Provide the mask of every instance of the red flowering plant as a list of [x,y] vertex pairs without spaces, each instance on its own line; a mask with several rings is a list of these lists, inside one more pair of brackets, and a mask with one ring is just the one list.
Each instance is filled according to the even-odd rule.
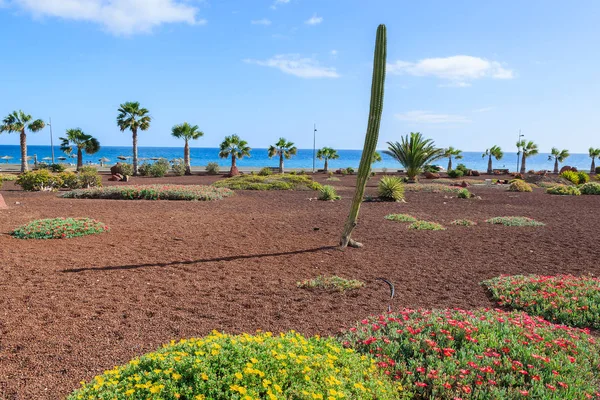
[[503,276],[482,282],[490,291],[493,298],[498,301],[500,305],[507,306],[517,309],[524,310],[530,314],[541,316],[551,321],[578,327],[588,327],[600,329],[600,279],[592,277],[577,277],[569,275],[547,276],[529,275],[531,276]]
[[31,222],[16,229],[12,232],[12,236],[21,239],[61,239],[77,237],[101,233],[109,230],[108,226],[96,220],[87,218],[56,218],[52,219],[44,219]]
[[524,398],[547,399],[581,399],[598,397],[598,374],[600,370],[600,348],[593,337],[585,330],[556,325],[538,317],[533,317],[521,312],[505,312],[498,310],[465,311],[456,309],[435,311],[425,310],[408,310],[367,318],[343,334],[340,339],[345,345],[365,354],[373,355],[378,361],[378,366],[402,385],[415,399],[517,399]]

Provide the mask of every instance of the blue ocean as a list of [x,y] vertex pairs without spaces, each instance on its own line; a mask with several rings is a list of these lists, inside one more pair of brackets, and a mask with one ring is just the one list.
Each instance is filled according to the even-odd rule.
[[[217,162],[223,167],[230,165],[230,161],[218,158],[219,148],[191,148],[191,166],[203,166],[210,162]],[[131,147],[121,146],[106,146],[101,148],[100,152],[91,156],[84,154],[84,162],[98,163],[100,158],[106,158],[110,160],[106,164],[112,164],[118,161],[117,156],[131,156],[132,152]],[[138,157],[148,159],[162,157],[169,160],[183,157],[183,147],[138,147]],[[251,157],[238,160],[238,166],[243,167],[251,167],[278,166],[278,158],[268,159],[267,149],[254,148],[251,153]],[[339,159],[329,161],[329,168],[333,169],[350,167],[357,168],[361,157],[361,150],[338,150]],[[313,165],[313,149],[299,149],[298,154],[289,160],[285,160],[285,167],[290,168],[311,170]],[[464,152],[462,160],[452,162],[456,166],[459,162],[464,164],[469,168],[483,171],[487,170],[487,159],[482,159],[482,153],[476,152]],[[18,145],[0,145],[0,163],[20,163],[20,149]],[[541,153],[527,160],[527,170],[553,170],[553,161],[548,161],[548,153]],[[572,154],[564,164],[577,167],[582,170],[589,170],[591,161],[587,154]],[[44,160],[48,162],[51,155],[51,146],[39,146],[33,145],[28,147],[28,156],[37,156],[38,162]],[[507,168],[514,172],[517,166],[517,153],[505,153],[504,158],[499,161],[494,160],[494,168]],[[386,168],[391,170],[402,168],[394,159],[381,152],[383,160],[373,166],[377,169]],[[67,156],[55,145],[55,158]],[[446,168],[447,159],[440,159],[435,163]],[[323,169],[323,161],[316,159],[316,169]],[[8,160],[1,159],[5,156],[12,157]],[[74,162],[68,158],[65,162]]]

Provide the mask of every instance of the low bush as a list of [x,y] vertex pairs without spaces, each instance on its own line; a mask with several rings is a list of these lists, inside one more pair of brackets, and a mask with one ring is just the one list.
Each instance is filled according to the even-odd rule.
[[589,181],[589,175],[582,171],[578,172],[568,170],[561,173],[560,176],[565,179],[569,180],[573,184],[577,185],[585,183]]
[[423,168],[423,172],[437,173],[440,172],[440,167],[435,165],[425,165]]
[[438,231],[445,230],[447,229],[440,224],[434,222],[426,221],[417,221],[415,222],[414,222],[408,226],[409,229],[418,230],[425,230]]
[[360,353],[374,356],[380,361],[376,364],[402,385],[406,398],[447,400],[460,399],[465,400],[486,399],[507,400],[528,398],[550,400],[595,398],[598,390],[600,367],[600,347],[593,336],[582,330],[553,324],[538,317],[533,317],[521,312],[505,312],[497,310],[485,310],[467,311],[455,310],[408,310],[364,319],[340,338],[344,345],[355,349]]
[[341,181],[340,180],[340,179],[334,176],[327,178],[326,181],[337,182]]
[[67,400],[92,399],[206,399],[377,399],[386,400],[397,399],[400,392],[398,387],[380,371],[370,357],[362,357],[350,349],[343,348],[335,339],[315,337],[307,338],[295,332],[273,336],[270,332],[235,336],[214,332],[208,337],[174,341],[159,350],[136,359],[124,366],[116,367],[91,381],[69,396]]
[[185,164],[184,163],[183,159],[174,159],[170,161],[172,171],[175,176],[184,176],[186,172],[187,168]]
[[416,222],[417,220],[416,218],[410,215],[406,214],[389,214],[384,217],[385,219],[393,221],[402,222]]
[[84,167],[81,167],[77,174],[78,186],[80,188],[87,188],[102,187],[102,180],[96,168],[88,166]]
[[359,280],[350,280],[346,279],[336,276],[318,276],[317,278],[309,279],[297,283],[298,288],[313,289],[318,289],[332,291],[343,291],[359,289],[365,285],[365,283]]
[[57,173],[63,172],[67,169],[66,168],[63,164],[53,163],[55,164],[38,163],[34,168],[34,170],[46,169],[52,172]]
[[515,192],[532,192],[532,189],[531,185],[526,182],[522,180],[514,179],[511,183],[509,187],[508,191]]
[[498,301],[501,306],[506,306],[516,309],[525,311],[529,314],[539,316],[553,322],[582,328],[587,327],[600,329],[600,279],[591,277],[577,277],[569,275],[543,276],[534,275],[526,276],[504,276],[482,282],[490,291],[494,300]]
[[167,173],[169,171],[170,165],[168,161],[164,159],[160,159],[152,163],[145,162],[139,166],[138,170],[141,176],[149,176],[157,178],[158,177],[164,177]]
[[468,199],[475,196],[467,189],[465,188],[461,188],[457,193],[457,197],[463,199]]
[[381,200],[388,201],[394,201],[398,202],[404,200],[404,184],[399,177],[391,176],[383,176],[380,180],[378,186],[378,195]]
[[220,180],[214,183],[213,186],[235,190],[320,190],[322,186],[313,180],[310,176],[304,175],[276,174],[270,176],[248,175],[240,175]]
[[349,167],[346,168],[346,173],[350,175],[354,174],[355,170],[353,169],[355,168]]
[[124,176],[132,176],[133,174],[133,165],[128,163],[124,163],[119,165],[121,166],[120,170],[120,174]]
[[582,195],[600,195],[600,183],[592,182],[582,185],[579,189]]
[[496,217],[486,220],[487,223],[508,226],[516,226],[520,227],[527,226],[545,226],[545,224],[543,223],[527,217],[517,216],[508,216],[506,217]]
[[37,220],[22,226],[16,229],[11,233],[13,237],[20,239],[59,239],[70,238],[102,233],[109,230],[108,226],[98,221],[87,218],[56,218],[54,219],[47,219]]
[[234,194],[231,190],[224,188],[219,188],[212,186],[188,185],[129,185],[127,186],[112,186],[101,188],[79,189],[63,193],[61,197],[65,198],[84,199],[104,199],[127,200],[175,200],[202,201],[219,200]]
[[431,184],[415,184],[407,185],[405,188],[406,191],[417,192],[446,193],[457,193],[463,189],[459,187],[433,183]]
[[268,176],[272,175],[272,171],[271,168],[267,167],[262,167],[258,173],[259,176]]
[[476,226],[477,224],[476,222],[466,219],[458,219],[451,222],[452,225],[463,226],[469,227],[473,226]]
[[334,187],[329,185],[323,185],[319,192],[318,200],[327,201],[333,201],[338,200],[341,198],[337,193]]
[[63,182],[58,175],[53,175],[48,169],[41,169],[39,170],[27,172],[20,174],[14,184],[21,186],[26,191],[54,191],[62,187]]
[[62,182],[61,188],[65,188],[72,189],[76,189],[80,187],[79,183],[78,176],[77,174],[73,172],[69,172],[65,171],[66,172],[59,173],[58,176]]
[[206,164],[205,170],[208,175],[215,175],[219,174],[220,170],[219,164],[215,162],[210,162]]
[[456,178],[460,178],[464,176],[464,171],[457,169],[453,169],[455,170],[451,170],[447,171],[447,173],[449,177],[454,179]]
[[556,185],[546,189],[546,193],[554,195],[568,195],[577,196],[582,195],[580,191],[577,187],[564,185]]
[[459,163],[455,169],[455,170],[462,171],[463,173],[463,175],[468,175],[468,172],[471,170],[467,168],[465,164]]
[[590,177],[587,173],[582,171],[578,171],[577,173],[578,177],[578,184],[584,184],[590,181]]
[[15,181],[18,179],[18,175],[10,174],[0,174],[0,181]]

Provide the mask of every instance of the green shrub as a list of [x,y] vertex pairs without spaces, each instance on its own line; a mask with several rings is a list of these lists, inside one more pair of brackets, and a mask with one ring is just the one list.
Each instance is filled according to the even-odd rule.
[[152,163],[145,162],[138,168],[140,175],[145,176],[149,176],[157,178],[158,177],[164,177],[167,173],[169,171],[170,165],[168,161],[164,159],[160,159]]
[[458,219],[451,222],[452,225],[463,226],[469,227],[473,226],[476,226],[477,224],[476,222],[466,219]]
[[546,189],[546,193],[556,195],[570,195],[577,196],[582,195],[580,191],[577,187],[564,185],[555,185],[557,186],[553,186]]
[[359,280],[349,280],[336,276],[319,276],[316,278],[310,279],[300,282],[296,283],[299,288],[313,289],[318,289],[332,291],[338,291],[343,292],[343,291],[359,289],[365,285],[365,283]]
[[220,170],[219,164],[215,162],[210,162],[206,165],[205,169],[208,175],[215,175],[219,174]]
[[425,165],[423,168],[423,172],[425,172],[436,173],[440,171],[440,167],[435,165]]
[[121,170],[120,174],[124,176],[132,176],[133,174],[133,166],[132,164],[124,163],[119,165],[121,165]]
[[590,181],[590,176],[586,172],[580,171],[578,173],[577,171],[578,179],[578,184],[584,184]]
[[384,217],[385,219],[393,221],[402,222],[416,222],[417,220],[416,218],[410,215],[406,214],[389,214]]
[[305,175],[274,174],[270,176],[248,175],[240,175],[220,180],[214,183],[213,186],[227,188],[234,190],[319,190],[323,187],[309,176]]
[[55,173],[59,173],[64,171],[67,169],[64,165],[56,163],[52,164],[42,163],[38,163],[35,167],[34,165],[34,170],[46,169],[50,171]]
[[66,400],[93,399],[206,399],[341,399],[374,399],[389,400],[398,398],[400,391],[377,367],[371,357],[362,357],[350,349],[346,349],[333,339],[316,337],[307,338],[296,332],[274,335],[269,332],[258,333],[254,336],[246,334],[235,336],[215,332],[204,338],[196,338],[172,342],[156,352],[147,354],[122,367],[116,367],[91,381],[72,394]]
[[600,195],[600,183],[592,182],[588,183],[586,183],[579,188],[581,194],[586,195]]
[[508,191],[515,192],[532,192],[532,187],[526,182],[522,180],[518,180],[516,179],[511,182]]
[[468,199],[472,197],[473,197],[473,195],[468,189],[464,188],[462,189],[460,189],[457,193],[457,197],[463,199]]
[[467,168],[465,164],[460,163],[460,164],[457,165],[456,170],[464,172],[463,173],[463,175],[467,175],[467,173],[471,170]]
[[62,183],[61,187],[64,188],[72,189],[76,189],[80,187],[78,176],[77,174],[73,172],[69,172],[65,171],[66,172],[59,173],[58,176],[61,179]]
[[434,222],[426,221],[416,221],[414,222],[408,226],[408,229],[419,230],[428,230],[437,231],[446,230],[446,228],[439,224]]
[[500,305],[526,311],[528,314],[542,317],[553,322],[578,327],[600,329],[600,279],[591,277],[575,277],[570,275],[544,276],[533,275],[527,276],[503,276],[482,282],[490,291],[494,300],[498,301]]
[[399,177],[391,176],[383,176],[380,180],[378,186],[378,194],[379,198],[385,201],[394,201],[398,202],[404,200],[404,185],[402,181]]
[[329,185],[323,185],[319,192],[318,200],[327,201],[333,201],[338,200],[342,197],[338,196],[334,187]]
[[96,168],[88,166],[84,167],[81,167],[77,175],[78,185],[79,188],[85,188],[102,187],[102,180]]
[[451,170],[447,171],[447,173],[450,178],[458,178],[463,177],[464,173],[463,171],[458,169],[453,169],[455,170]]
[[182,176],[185,175],[187,168],[182,159],[174,159],[170,161],[171,165],[171,169],[174,175],[178,176]]
[[272,175],[272,171],[271,168],[267,167],[263,167],[258,173],[259,176],[268,176]]
[[403,386],[406,398],[446,400],[460,399],[465,400],[489,399],[500,400],[522,399],[526,398],[552,400],[595,398],[600,376],[600,348],[594,337],[582,330],[556,325],[537,317],[533,317],[521,312],[505,312],[498,310],[483,310],[467,311],[455,309],[451,310],[406,310],[368,318],[361,321],[340,339],[344,345],[355,349],[365,355],[374,355],[380,361],[376,364]]
[[506,217],[496,217],[486,220],[487,223],[508,226],[516,226],[520,227],[525,226],[545,226],[545,224],[543,223],[527,217],[515,216],[508,216]]
[[19,178],[18,177],[17,175],[9,174],[0,174],[0,181],[15,181]]
[[561,177],[568,180],[574,184],[577,185],[579,184],[580,176],[578,172],[568,170],[563,172],[560,175]]
[[355,168],[349,167],[346,168],[346,173],[350,175],[354,174],[355,170],[353,169]]
[[595,173],[598,174],[600,174],[600,166],[597,166],[595,169]]
[[104,199],[127,200],[175,200],[202,201],[219,200],[234,195],[232,191],[228,189],[211,186],[187,185],[129,185],[127,186],[111,186],[103,188],[99,188],[81,189],[63,193],[61,197],[65,198],[86,199]]
[[332,171],[328,171],[327,174],[328,178],[330,178],[334,177],[334,172]]
[[57,218],[49,219],[37,220],[16,229],[11,233],[13,237],[20,239],[60,239],[84,236],[101,233],[110,230],[105,224],[95,220],[87,218]]
[[418,184],[406,185],[405,190],[413,192],[420,192],[441,193],[458,193],[463,189],[459,187],[433,183],[431,184]]
[[20,186],[26,191],[54,191],[61,187],[63,183],[58,175],[53,175],[47,168],[34,171],[29,171],[20,175],[14,183]]

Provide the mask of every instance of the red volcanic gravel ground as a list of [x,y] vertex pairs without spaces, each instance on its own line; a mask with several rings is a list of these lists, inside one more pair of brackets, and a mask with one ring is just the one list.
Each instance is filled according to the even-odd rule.
[[[339,182],[326,182],[337,187],[343,198],[339,203],[310,200],[314,192],[237,192],[234,197],[214,202],[71,200],[58,198],[54,193],[24,193],[8,181],[1,191],[11,209],[0,211],[0,399],[59,399],[78,387],[78,382],[156,348],[172,339],[205,335],[214,329],[234,333],[262,330],[283,331],[294,329],[307,334],[333,334],[370,314],[386,311],[390,300],[387,286],[374,278],[383,277],[395,282],[396,294],[392,308],[488,307],[492,305],[479,282],[501,274],[536,273],[597,274],[600,249],[597,243],[600,219],[598,196],[557,197],[536,188],[533,193],[510,193],[495,187],[471,188],[481,199],[461,200],[446,194],[407,192],[407,203],[364,203],[354,237],[365,244],[365,249],[335,249],[349,207],[354,177],[345,177]],[[56,217],[91,217],[110,225],[110,233],[73,239],[50,241],[21,241],[8,236],[11,230],[33,219]],[[296,288],[296,282],[322,274],[334,274],[367,282],[366,288],[345,294],[310,291]],[[406,224],[383,220],[388,213],[407,213],[448,226],[446,231],[409,231]],[[484,224],[486,218],[511,215],[529,216],[548,224],[540,228],[514,228]],[[135,183],[164,183],[207,184],[219,178],[195,176],[157,179],[136,178]],[[449,225],[452,220],[460,218],[476,220],[480,225],[470,228]],[[373,178],[367,192],[374,193],[376,182]]]

